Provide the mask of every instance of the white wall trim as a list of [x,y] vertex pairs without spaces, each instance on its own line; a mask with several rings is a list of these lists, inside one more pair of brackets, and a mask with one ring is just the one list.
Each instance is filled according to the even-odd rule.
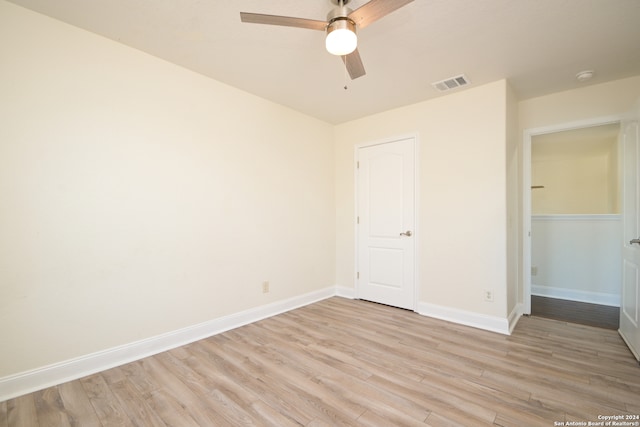
[[522,316],[524,307],[522,303],[518,303],[514,308],[508,317],[509,333],[509,335],[512,334],[519,320]]
[[506,335],[511,335],[510,327],[508,319],[495,316],[486,315],[478,313],[423,302],[419,302],[417,312],[422,315],[473,327]]
[[620,295],[616,294],[603,293],[573,289],[561,288],[539,285],[531,284],[531,295],[567,300],[603,305],[609,306],[620,307],[621,301]]
[[532,221],[621,221],[623,215],[619,214],[535,214],[531,216]]
[[[160,353],[178,347],[257,321],[332,297],[337,296],[352,299],[356,298],[355,289],[337,285],[310,293],[261,306],[146,339],[39,368],[0,378],[0,402],[42,389],[60,384]],[[518,305],[507,319],[426,303],[418,303],[417,313],[447,321],[503,334],[510,335],[522,313],[522,304]]]
[[356,297],[356,292],[355,288],[353,288],[342,286],[336,285],[336,290],[335,295],[341,297],[349,299],[355,299]]
[[337,292],[337,287],[333,286],[324,289],[257,307],[181,329],[131,343],[90,354],[62,362],[9,376],[0,379],[0,402],[19,396],[76,379],[118,366],[178,347],[254,322],[335,296]]

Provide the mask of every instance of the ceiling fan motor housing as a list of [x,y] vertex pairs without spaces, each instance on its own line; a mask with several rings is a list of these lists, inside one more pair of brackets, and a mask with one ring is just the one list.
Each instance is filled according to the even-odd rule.
[[339,4],[334,8],[327,14],[327,21],[330,25],[334,20],[341,18],[349,19],[348,16],[353,10],[345,6],[347,2],[342,3],[344,4]]
[[345,29],[356,33],[356,25],[354,21],[347,17],[336,17],[330,21],[327,27],[327,35],[336,30]]

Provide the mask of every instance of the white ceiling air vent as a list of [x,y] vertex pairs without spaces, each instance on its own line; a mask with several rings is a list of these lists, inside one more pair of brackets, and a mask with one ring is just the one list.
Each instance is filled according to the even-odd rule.
[[432,83],[432,86],[436,89],[441,92],[449,91],[449,90],[468,85],[470,82],[468,78],[464,75],[460,75],[458,76],[452,77],[444,80]]

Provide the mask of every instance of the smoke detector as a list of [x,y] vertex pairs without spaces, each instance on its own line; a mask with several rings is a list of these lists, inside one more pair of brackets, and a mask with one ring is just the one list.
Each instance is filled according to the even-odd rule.
[[585,71],[581,71],[576,74],[576,78],[580,83],[585,82],[593,78],[594,74],[595,74],[593,70],[583,70]]

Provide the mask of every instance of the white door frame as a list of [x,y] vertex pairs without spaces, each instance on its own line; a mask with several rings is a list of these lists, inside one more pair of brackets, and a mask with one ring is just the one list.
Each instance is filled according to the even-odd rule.
[[417,133],[412,133],[373,141],[356,144],[354,147],[354,163],[353,167],[354,175],[354,222],[355,226],[354,239],[354,264],[355,268],[354,281],[355,297],[359,298],[359,281],[357,275],[359,268],[358,258],[359,254],[359,227],[357,226],[359,193],[358,182],[358,173],[359,149],[384,144],[396,142],[402,140],[413,139],[414,143],[414,228],[414,238],[412,239],[414,258],[414,286],[412,310],[416,311],[419,298],[419,256],[418,252],[419,246],[417,242],[420,235],[418,210],[419,202],[418,194],[420,194],[419,187],[419,141]]
[[522,206],[522,239],[523,245],[522,249],[523,257],[522,273],[523,311],[527,315],[531,314],[531,204],[531,150],[532,138],[535,136],[559,132],[611,124],[621,123],[623,119],[623,115],[612,115],[547,126],[543,127],[527,129],[524,130],[523,140],[522,197],[523,201]]
[[[637,286],[637,276],[634,284],[628,282],[626,275],[626,264],[630,257],[629,251],[634,262],[635,272],[637,275],[638,247],[632,247],[631,239],[636,239],[638,232],[637,228],[638,220],[638,189],[636,186],[635,191],[636,191],[633,212],[637,217],[631,219],[636,225],[636,230],[630,239],[627,227],[629,219],[623,216],[623,251],[622,255],[623,273],[623,279],[620,310],[620,323],[618,331],[620,335],[636,359],[640,361],[640,328],[637,323],[637,316],[638,304],[640,303]],[[622,130],[624,138],[622,153],[626,153],[628,148],[626,138],[629,136],[628,131],[632,125],[635,129],[635,155],[634,162],[638,160],[638,150],[640,143],[637,138],[640,124],[638,121],[640,118],[640,98],[631,113],[626,117],[622,124]],[[629,302],[626,300],[627,292],[631,286],[635,286],[635,301],[633,301],[633,307],[636,311],[634,320],[626,311]],[[626,195],[627,191],[628,177],[626,165],[628,159],[624,158],[623,160],[625,164],[621,169],[624,178],[622,179],[623,185],[622,193],[625,197],[623,211],[626,214],[628,206]],[[635,163],[635,178],[637,182],[633,183],[637,186],[638,163]]]

